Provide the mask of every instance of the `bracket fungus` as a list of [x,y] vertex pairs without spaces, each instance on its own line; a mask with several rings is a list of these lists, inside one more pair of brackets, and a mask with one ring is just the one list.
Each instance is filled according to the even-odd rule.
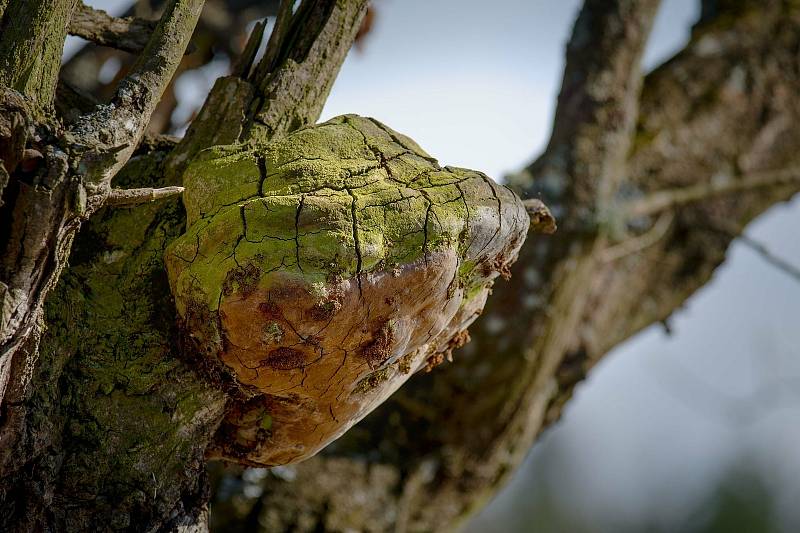
[[413,141],[372,119],[349,115],[299,130],[266,144],[221,146],[204,150],[188,167],[184,176],[187,231],[167,248],[166,261],[171,287],[184,328],[205,357],[220,362],[236,381],[241,394],[231,404],[210,455],[248,464],[270,466],[291,463],[311,456],[371,411],[419,369],[431,366],[466,338],[465,330],[481,311],[493,280],[514,261],[530,226],[524,203],[510,190],[477,171],[441,166]]

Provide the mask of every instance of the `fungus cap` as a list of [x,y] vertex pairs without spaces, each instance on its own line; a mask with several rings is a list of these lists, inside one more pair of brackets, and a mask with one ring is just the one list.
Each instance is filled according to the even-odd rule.
[[265,145],[213,147],[201,153],[187,168],[184,177],[187,232],[168,246],[166,260],[170,284],[184,328],[207,358],[221,362],[237,381],[246,400],[236,401],[223,424],[212,454],[247,464],[270,466],[295,462],[312,455],[374,409],[416,371],[437,361],[465,338],[466,327],[481,313],[491,282],[515,260],[530,223],[524,206],[516,194],[477,171],[441,166],[413,141],[372,119],[348,115],[297,131]]

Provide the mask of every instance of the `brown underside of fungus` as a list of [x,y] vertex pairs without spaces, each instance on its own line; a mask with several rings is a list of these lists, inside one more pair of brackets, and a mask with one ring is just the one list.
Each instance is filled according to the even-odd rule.
[[524,204],[509,189],[472,170],[441,166],[414,142],[373,119],[350,115],[300,130],[268,144],[215,147],[205,151],[189,166],[184,177],[188,230],[167,249],[166,260],[170,283],[184,327],[204,356],[222,364],[234,376],[241,395],[231,405],[210,455],[248,464],[270,466],[295,462],[313,455],[381,403],[417,370],[431,366],[466,338],[465,330],[481,311],[493,280],[515,260],[530,225]]

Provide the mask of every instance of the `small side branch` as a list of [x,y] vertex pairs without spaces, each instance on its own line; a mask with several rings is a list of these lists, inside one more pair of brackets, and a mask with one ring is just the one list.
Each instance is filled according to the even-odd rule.
[[746,246],[763,258],[766,262],[780,270],[796,280],[800,281],[800,267],[797,266],[771,252],[768,247],[759,241],[743,233],[739,227],[734,223],[730,221],[716,220],[709,228],[727,236]]
[[143,50],[156,27],[156,22],[133,17],[116,18],[103,11],[95,9],[80,2],[76,8],[70,21],[68,30],[69,34],[80,37],[99,45],[110,47],[137,54]]
[[117,207],[131,207],[152,202],[180,194],[184,191],[184,187],[176,186],[167,186],[169,187],[157,188],[114,189],[111,190],[106,200],[106,205]]
[[270,35],[264,55],[258,67],[258,72],[254,75],[257,79],[265,76],[275,68],[278,59],[289,31],[292,19],[292,9],[294,4],[294,0],[281,0],[278,11],[274,27]]
[[631,217],[645,216],[720,196],[733,193],[781,186],[793,184],[800,185],[800,167],[791,167],[784,169],[748,174],[737,179],[731,179],[723,181],[716,180],[689,186],[664,190],[655,192],[642,199],[631,202],[624,210]]
[[762,243],[744,234],[742,234],[737,237],[739,241],[762,257],[766,262],[800,282],[800,268],[784,259],[775,255]]

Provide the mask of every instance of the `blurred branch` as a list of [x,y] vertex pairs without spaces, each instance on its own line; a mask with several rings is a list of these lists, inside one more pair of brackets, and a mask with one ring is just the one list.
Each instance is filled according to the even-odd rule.
[[736,226],[736,225],[721,219],[716,219],[708,226],[711,230],[719,232],[730,238],[734,238],[739,242],[752,250],[769,264],[788,275],[796,280],[800,281],[800,267],[794,265],[788,261],[772,253],[766,245],[742,232]]
[[133,53],[142,52],[156,26],[156,22],[133,17],[124,17],[120,18],[111,16],[104,11],[95,9],[80,1],[70,21],[68,30],[71,35],[77,36],[102,46],[106,46]]
[[723,195],[763,188],[778,187],[793,184],[800,184],[800,167],[789,167],[770,171],[755,172],[734,179],[730,178],[724,180],[714,179],[704,183],[700,183],[689,186],[651,192],[644,198],[632,202],[621,208],[631,217],[645,216]]
[[627,256],[641,251],[655,244],[663,238],[670,226],[674,218],[672,213],[668,212],[662,214],[648,231],[634,238],[630,238],[603,250],[599,254],[599,260],[604,263],[614,261]]

